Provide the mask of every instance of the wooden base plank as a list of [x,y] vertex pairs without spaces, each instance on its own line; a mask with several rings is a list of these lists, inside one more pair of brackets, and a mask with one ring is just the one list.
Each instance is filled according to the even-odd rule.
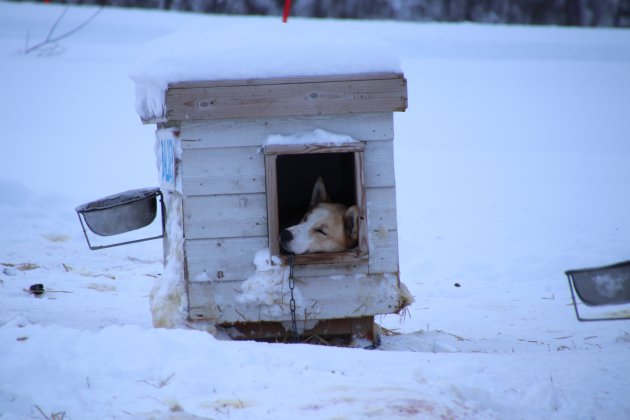
[[[310,339],[317,338],[312,342],[326,342],[335,338],[344,338],[349,340],[353,338],[361,338],[374,341],[374,316],[368,316],[364,317],[320,320],[313,328],[306,330],[299,334],[301,342],[309,342]],[[220,325],[232,339],[239,340],[252,340],[286,342],[291,342],[292,338],[292,332],[286,328],[282,323],[276,322],[242,322],[244,323],[226,324]]]

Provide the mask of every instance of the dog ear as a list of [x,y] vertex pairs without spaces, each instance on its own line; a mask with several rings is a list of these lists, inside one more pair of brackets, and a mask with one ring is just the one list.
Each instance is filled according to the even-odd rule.
[[344,226],[345,230],[349,236],[353,241],[358,241],[359,221],[359,210],[357,205],[354,205],[346,210],[344,217]]
[[321,176],[319,176],[313,188],[310,205],[310,209],[314,207],[318,204],[322,202],[326,203],[330,202],[330,198],[327,193],[326,189]]

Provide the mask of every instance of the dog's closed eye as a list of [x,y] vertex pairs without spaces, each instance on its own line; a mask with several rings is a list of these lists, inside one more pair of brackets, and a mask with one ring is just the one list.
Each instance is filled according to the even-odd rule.
[[327,236],[327,233],[321,228],[316,228],[315,231],[320,234],[326,236]]

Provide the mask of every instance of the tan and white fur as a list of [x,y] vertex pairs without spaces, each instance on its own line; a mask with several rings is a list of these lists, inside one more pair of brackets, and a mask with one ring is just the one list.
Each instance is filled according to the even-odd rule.
[[313,188],[309,209],[300,223],[282,230],[280,234],[281,247],[290,253],[299,254],[341,252],[355,247],[358,240],[358,224],[359,210],[356,205],[349,207],[342,204],[332,203],[326,191],[322,178],[319,176]]

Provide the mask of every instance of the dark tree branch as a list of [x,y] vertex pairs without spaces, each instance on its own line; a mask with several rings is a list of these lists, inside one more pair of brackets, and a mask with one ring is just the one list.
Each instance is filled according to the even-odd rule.
[[44,47],[52,45],[56,47],[57,42],[74,34],[86,26],[105,8],[102,6],[98,9],[82,23],[66,32],[56,36],[54,36],[54,32],[61,21],[66,14],[70,6],[67,6],[53,24],[50,29],[44,41],[38,43],[32,46],[28,47],[28,37],[27,40],[27,45],[25,49],[25,55]]

